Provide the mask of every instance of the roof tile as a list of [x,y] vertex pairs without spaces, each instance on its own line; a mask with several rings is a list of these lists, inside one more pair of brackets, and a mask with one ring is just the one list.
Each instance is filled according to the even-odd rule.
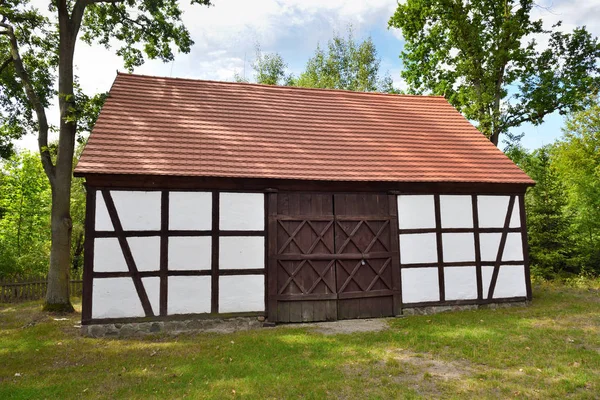
[[488,182],[533,184],[532,180],[513,163],[442,97],[399,95],[288,87],[118,74],[75,171],[77,175],[96,174],[128,174],[353,181],[440,182]]

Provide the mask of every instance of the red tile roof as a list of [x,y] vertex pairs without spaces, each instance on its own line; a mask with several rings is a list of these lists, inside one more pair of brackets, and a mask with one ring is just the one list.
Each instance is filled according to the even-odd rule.
[[531,179],[513,163],[442,97],[397,95],[194,80],[118,74],[75,171],[77,175],[96,174],[129,174],[357,181],[534,183]]

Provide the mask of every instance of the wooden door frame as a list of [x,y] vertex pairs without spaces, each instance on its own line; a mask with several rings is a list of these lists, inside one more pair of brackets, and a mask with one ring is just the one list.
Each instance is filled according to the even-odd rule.
[[[278,283],[278,250],[277,246],[278,212],[278,190],[274,189],[267,189],[265,194],[266,220],[266,255],[267,259],[266,278],[266,311],[268,320],[274,322],[278,321]],[[391,263],[390,267],[392,272],[392,291],[395,293],[392,295],[393,315],[397,316],[401,314],[402,306],[400,261],[399,248],[398,216],[397,211],[397,195],[387,192],[388,205],[387,216],[390,222],[389,226],[390,232],[390,249],[392,250]],[[329,257],[333,260],[338,259],[348,258],[348,255],[340,254],[333,254]],[[288,191],[294,194],[313,193],[309,191]],[[320,194],[327,194],[333,197],[338,192],[317,192]],[[334,210],[333,217],[335,230],[336,215]],[[336,289],[336,301],[340,299]]]

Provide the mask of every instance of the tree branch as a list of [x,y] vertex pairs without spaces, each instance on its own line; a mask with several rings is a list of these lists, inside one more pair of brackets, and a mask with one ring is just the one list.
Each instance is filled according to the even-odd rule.
[[13,60],[12,61],[12,57],[10,57],[4,61],[0,66],[0,72],[1,74],[4,70],[4,69],[8,67]]
[[54,185],[55,177],[55,167],[52,162],[51,156],[48,147],[48,131],[49,129],[45,109],[31,82],[29,75],[24,67],[23,62],[20,56],[18,43],[12,26],[5,23],[0,23],[0,27],[6,28],[5,34],[8,36],[11,48],[11,55],[14,66],[18,76],[23,86],[28,99],[35,111],[38,121],[38,144],[43,167],[52,185]]
[[78,33],[86,7],[91,4],[101,3],[114,4],[122,3],[126,0],[77,0],[73,8],[70,19],[71,25],[71,34]]
[[521,124],[526,122],[533,123],[556,111],[562,111],[567,108],[567,105],[556,102],[548,107],[544,110],[538,113],[528,113],[524,110],[522,113],[516,114],[506,119],[503,125],[503,129],[507,129],[511,127],[520,126]]

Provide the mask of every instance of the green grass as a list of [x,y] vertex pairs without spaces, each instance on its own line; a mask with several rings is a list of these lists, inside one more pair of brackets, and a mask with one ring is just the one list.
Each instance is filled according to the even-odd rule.
[[546,283],[534,287],[534,302],[528,307],[472,311],[389,319],[390,329],[380,332],[326,336],[298,326],[224,334],[205,334],[149,337],[142,339],[95,339],[80,337],[77,327],[79,315],[70,315],[66,321],[54,320],[64,317],[42,313],[40,303],[0,306],[0,398],[151,398],[342,398],[346,399],[383,398],[568,398],[587,399],[600,397],[600,288],[555,286]]

